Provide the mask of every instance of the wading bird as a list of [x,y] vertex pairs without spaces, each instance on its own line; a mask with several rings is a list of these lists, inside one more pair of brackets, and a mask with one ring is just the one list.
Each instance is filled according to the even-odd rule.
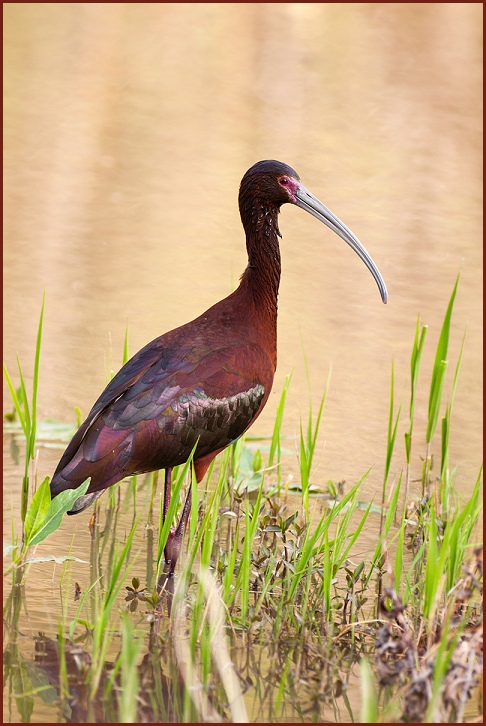
[[[194,465],[196,483],[201,481],[213,459],[225,448],[242,436],[259,415],[268,400],[276,368],[277,299],[281,272],[278,215],[282,204],[291,203],[312,214],[348,243],[369,269],[379,288],[383,302],[387,302],[386,286],[373,260],[356,237],[340,220],[303,186],[297,173],[284,163],[268,160],[258,162],[247,171],[240,184],[239,207],[246,238],[248,263],[237,289],[194,320],[153,340],[127,362],[109,383],[69,444],[56,469],[50,485],[52,497],[67,489],[76,489],[90,476],[91,480],[86,494],[78,498],[69,514],[81,513],[108,488],[127,476],[165,469],[164,512],[166,516],[170,501],[172,468],[186,462],[195,446]],[[172,529],[165,551],[170,575],[174,572],[191,503],[191,482],[178,525]]]

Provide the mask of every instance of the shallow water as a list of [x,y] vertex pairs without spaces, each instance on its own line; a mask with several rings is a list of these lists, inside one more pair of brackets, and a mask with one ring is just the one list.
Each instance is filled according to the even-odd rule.
[[[408,426],[409,362],[417,315],[429,326],[423,362],[415,431],[414,471],[420,473],[430,376],[440,329],[456,276],[462,271],[453,318],[445,399],[450,400],[453,375],[465,332],[465,346],[452,418],[450,462],[458,489],[467,497],[476,479],[482,456],[481,54],[481,4],[427,4],[32,4],[5,5],[5,146],[4,359],[14,377],[18,352],[30,387],[36,332],[43,291],[46,295],[38,416],[73,422],[77,405],[85,416],[106,382],[106,370],[120,367],[125,327],[128,323],[131,354],[160,334],[194,317],[233,289],[247,261],[237,206],[238,184],[245,170],[261,158],[277,158],[295,167],[305,185],[352,229],[372,255],[388,286],[389,302],[385,307],[366,268],[336,235],[300,210],[283,207],[280,221],[283,274],[279,302],[279,363],[271,399],[251,433],[269,435],[285,375],[294,371],[283,424],[289,448],[297,450],[300,418],[306,419],[309,400],[303,349],[308,362],[314,409],[332,372],[312,480],[317,484],[344,479],[349,487],[372,467],[363,489],[363,499],[379,498],[386,452],[391,362],[395,365],[396,405],[404,404],[398,441]],[[50,566],[31,569],[28,582],[29,632],[55,632],[57,602],[49,588]],[[4,440],[5,524],[9,530],[11,506],[18,513],[22,467],[11,463],[9,435]],[[67,549],[74,531],[81,542],[90,512],[64,524],[48,547]],[[40,448],[38,477],[50,476],[62,451]],[[404,464],[401,444],[392,465],[392,481]],[[297,457],[287,456],[286,470],[298,479]],[[374,532],[366,532],[362,538],[363,551],[374,546]],[[438,463],[441,443],[436,433],[434,451]],[[50,720],[38,705],[37,720]]]

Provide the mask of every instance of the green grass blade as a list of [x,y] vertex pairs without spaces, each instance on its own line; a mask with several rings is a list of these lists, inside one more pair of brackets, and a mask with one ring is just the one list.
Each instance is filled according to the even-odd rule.
[[[352,534],[350,532],[345,536],[349,537],[349,541],[345,548],[342,551],[337,559],[335,560],[338,567],[341,567],[360,534],[366,521],[367,521],[373,503],[371,502],[364,512],[360,521],[356,529]],[[350,515],[349,519],[350,519],[355,510],[356,502],[354,506],[349,508]],[[333,557],[336,557],[339,550],[339,548],[335,547],[333,553]],[[347,526],[345,531],[348,531]]]
[[372,673],[370,665],[366,658],[362,658],[360,664],[361,686],[361,700],[360,723],[378,723],[379,719],[379,700],[377,691],[373,681]]
[[444,383],[445,371],[447,364],[448,347],[451,323],[452,313],[459,280],[460,275],[458,275],[453,289],[444,320],[436,351],[432,375],[429,399],[428,413],[427,442],[430,443],[434,433],[438,417],[440,402]]
[[448,364],[447,360],[441,360],[436,371],[434,368],[434,384],[432,388],[429,401],[428,424],[427,423],[426,440],[429,445],[434,435],[439,415],[440,408],[445,380]]
[[398,425],[401,413],[401,404],[398,410],[394,423],[393,424],[394,408],[394,365],[392,360],[390,400],[389,415],[387,441],[387,448],[385,468],[384,479],[382,504],[384,504],[385,492],[389,474],[395,444]]
[[273,466],[276,453],[277,455],[277,462],[280,462],[280,451],[281,429],[286,399],[292,377],[292,373],[286,376],[280,399],[277,407],[276,416],[272,438],[269,451],[268,462],[269,467]]
[[140,652],[143,645],[143,640],[134,637],[133,626],[130,620],[128,613],[124,612],[122,616],[121,625],[121,636],[122,640],[120,657],[121,685],[118,696],[119,704],[119,718],[122,723],[138,723],[138,705],[137,700],[139,688],[138,661]]
[[[441,452],[441,480],[443,487],[447,484],[448,475],[449,453],[450,420],[455,396],[457,388],[458,378],[464,350],[465,340],[465,335],[464,333],[458,360],[455,371],[450,402],[446,409],[446,413],[442,421]],[[443,492],[442,500],[445,504],[445,492]]]
[[[29,469],[31,457],[31,453],[33,449],[32,439],[31,418],[29,408],[26,387],[19,358],[17,355],[17,360],[20,379],[20,388],[22,395],[24,414],[26,437],[26,444],[25,461],[24,474],[22,482],[21,505],[21,519],[24,526],[28,506],[29,488]],[[25,530],[23,530],[23,538],[25,535]]]
[[449,611],[442,627],[442,631],[438,649],[434,659],[434,668],[429,701],[425,718],[425,723],[435,723],[439,722],[437,712],[440,701],[444,701],[444,682],[452,659],[456,651],[457,645],[467,622],[466,617],[458,624],[454,625],[453,635],[451,638],[451,615]]
[[128,328],[128,324],[127,322],[124,341],[123,360],[123,365],[124,365],[128,362],[129,358],[129,345]]
[[[411,364],[411,383],[412,393],[415,392],[417,384],[421,358],[428,326],[424,325],[420,331],[420,314],[417,319],[415,335],[412,351],[410,366]],[[413,397],[411,403],[413,402]]]
[[19,419],[25,437],[27,440],[29,433],[23,410],[23,405],[19,399],[17,392],[13,384],[5,364],[3,366],[4,375],[7,383],[14,407],[16,413]]
[[26,386],[19,357],[17,355],[17,361],[19,373],[20,385],[20,389],[22,396],[22,400],[24,415],[26,438],[26,459],[30,459],[31,443],[31,418]]
[[339,514],[355,497],[362,480],[360,480],[330,511],[325,513],[311,535],[310,527],[306,533],[306,538],[302,546],[300,557],[295,568],[295,573],[290,585],[288,597],[288,601],[292,601],[300,582],[306,571],[311,559],[319,550],[318,541],[322,539],[327,535],[330,524]]
[[33,459],[35,455],[35,446],[37,422],[37,402],[40,362],[40,357],[42,338],[44,312],[45,300],[45,292],[44,292],[41,309],[37,335],[33,379],[33,387],[31,411],[32,420],[31,427],[31,434],[30,455]]
[[458,275],[453,289],[446,313],[438,343],[436,353],[433,372],[433,377],[439,366],[441,361],[443,361],[447,359],[449,337],[450,333],[451,320],[454,303],[458,285],[460,275]]
[[403,567],[403,556],[405,549],[405,530],[406,528],[405,517],[403,517],[398,534],[398,541],[396,549],[395,563],[393,568],[394,576],[395,588],[398,594],[400,594],[401,588],[401,582]]

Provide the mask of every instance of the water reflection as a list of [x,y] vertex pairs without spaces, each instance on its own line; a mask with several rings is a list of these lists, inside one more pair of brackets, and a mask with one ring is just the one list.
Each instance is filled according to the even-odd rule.
[[[98,691],[93,699],[86,676],[93,663],[89,654],[80,644],[65,643],[61,646],[59,642],[40,633],[34,638],[35,652],[34,661],[21,657],[10,648],[4,654],[6,666],[5,675],[7,682],[11,677],[11,670],[16,669],[21,675],[23,690],[16,694],[16,705],[23,722],[30,722],[33,708],[33,697],[28,695],[28,683],[35,690],[46,705],[57,707],[64,723],[94,723],[120,722],[124,716],[119,707],[122,686],[120,674],[115,672],[115,664],[107,661],[102,669]],[[178,684],[175,690],[173,682],[165,674],[161,655],[155,647],[145,654],[136,669],[138,681],[141,685],[138,695],[137,722],[145,723],[170,722],[177,720],[174,713],[174,691],[182,701],[183,684]]]
[[[130,639],[123,630],[124,616],[122,612],[120,628],[114,610],[100,638],[95,627],[103,616],[104,594],[111,588],[112,571],[116,566],[123,519],[119,500],[115,496],[112,503],[100,519],[98,503],[90,520],[89,578],[70,583],[65,571],[58,583],[62,597],[59,609],[56,595],[49,604],[57,619],[56,636],[37,629],[39,622],[28,617],[35,600],[36,582],[31,570],[27,579],[24,567],[14,571],[14,582],[4,607],[4,679],[9,697],[5,700],[6,721],[13,722],[18,712],[23,722],[51,722],[54,713],[66,723],[123,722],[132,708],[138,722],[220,721],[233,715],[234,702],[224,682],[224,673],[219,664],[203,689],[197,672],[205,669],[203,641],[207,617],[211,624],[211,642],[215,644],[217,636],[228,644],[237,684],[253,720],[273,721],[277,712],[290,721],[303,710],[320,718],[329,710],[352,709],[347,693],[352,666],[358,662],[365,645],[366,626],[361,632],[352,626],[336,636],[340,646],[337,655],[312,645],[312,638],[303,645],[302,638],[288,623],[274,642],[265,635],[277,613],[267,605],[253,620],[251,628],[242,630],[236,616],[228,630],[222,616],[218,627],[209,609],[211,596],[207,595],[201,621],[196,623],[197,641],[191,621],[198,607],[198,575],[185,580],[171,577],[164,592],[152,595],[154,554],[154,532],[148,520],[144,538],[133,542],[129,568],[145,575],[147,580],[136,577],[124,588],[118,604],[131,613]],[[262,549],[254,566],[262,572],[252,571],[252,598],[256,602],[263,584],[263,561],[268,559],[265,548],[279,543],[275,527],[262,530]],[[275,696],[296,661],[307,688],[296,697],[294,678],[290,678],[280,698]],[[351,621],[350,607],[360,611],[358,586],[351,602],[346,601],[343,612],[335,614],[341,627]],[[265,515],[264,523],[272,523],[287,515],[286,507],[268,501],[275,516]],[[286,551],[275,564],[274,587],[277,592],[287,556]],[[179,591],[172,618],[168,618],[176,581]],[[228,565],[220,549],[218,573]],[[295,618],[299,619],[299,605],[295,604]],[[20,630],[30,626],[31,636]],[[217,588],[210,595],[220,597]],[[126,693],[131,683],[131,696]]]
[[[297,431],[306,383],[301,348],[304,344],[315,395],[320,394],[332,360],[333,372],[321,466],[330,478],[357,479],[370,465],[383,466],[387,416],[389,367],[393,357],[400,387],[408,381],[409,352],[418,312],[436,340],[456,273],[463,268],[450,361],[455,361],[467,325],[467,346],[461,370],[461,397],[457,396],[452,442],[459,480],[467,490],[481,455],[479,396],[481,348],[480,146],[478,6],[446,4],[413,6],[267,5],[176,6],[171,4],[102,6],[86,5],[8,7],[6,115],[6,281],[5,352],[10,369],[15,368],[15,351],[28,362],[44,285],[47,296],[40,403],[41,415],[70,420],[76,405],[86,412],[103,386],[105,358],[119,368],[126,321],[132,353],[163,332],[194,317],[230,291],[246,263],[236,199],[241,173],[259,158],[279,158],[295,167],[308,187],[348,223],[371,252],[390,288],[389,308],[383,311],[359,262],[313,222],[282,211],[283,276],[280,296],[279,361],[273,401],[290,369],[296,369],[288,401],[288,432]],[[256,428],[266,434],[273,418],[272,400]],[[432,367],[433,343],[425,352],[424,379]],[[428,380],[423,381],[423,397],[426,401]]]

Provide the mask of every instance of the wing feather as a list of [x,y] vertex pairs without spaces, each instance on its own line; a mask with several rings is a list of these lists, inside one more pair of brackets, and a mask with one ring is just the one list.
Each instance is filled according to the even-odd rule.
[[198,350],[199,358],[194,350],[149,349],[150,344],[128,362],[112,380],[95,404],[63,455],[51,482],[52,496],[67,488],[77,488],[86,478],[92,477],[87,495],[103,489],[126,476],[174,466],[185,462],[197,442],[196,459],[222,449],[241,436],[261,410],[270,392],[273,370],[266,374],[270,362],[258,345],[227,345],[215,350]]

